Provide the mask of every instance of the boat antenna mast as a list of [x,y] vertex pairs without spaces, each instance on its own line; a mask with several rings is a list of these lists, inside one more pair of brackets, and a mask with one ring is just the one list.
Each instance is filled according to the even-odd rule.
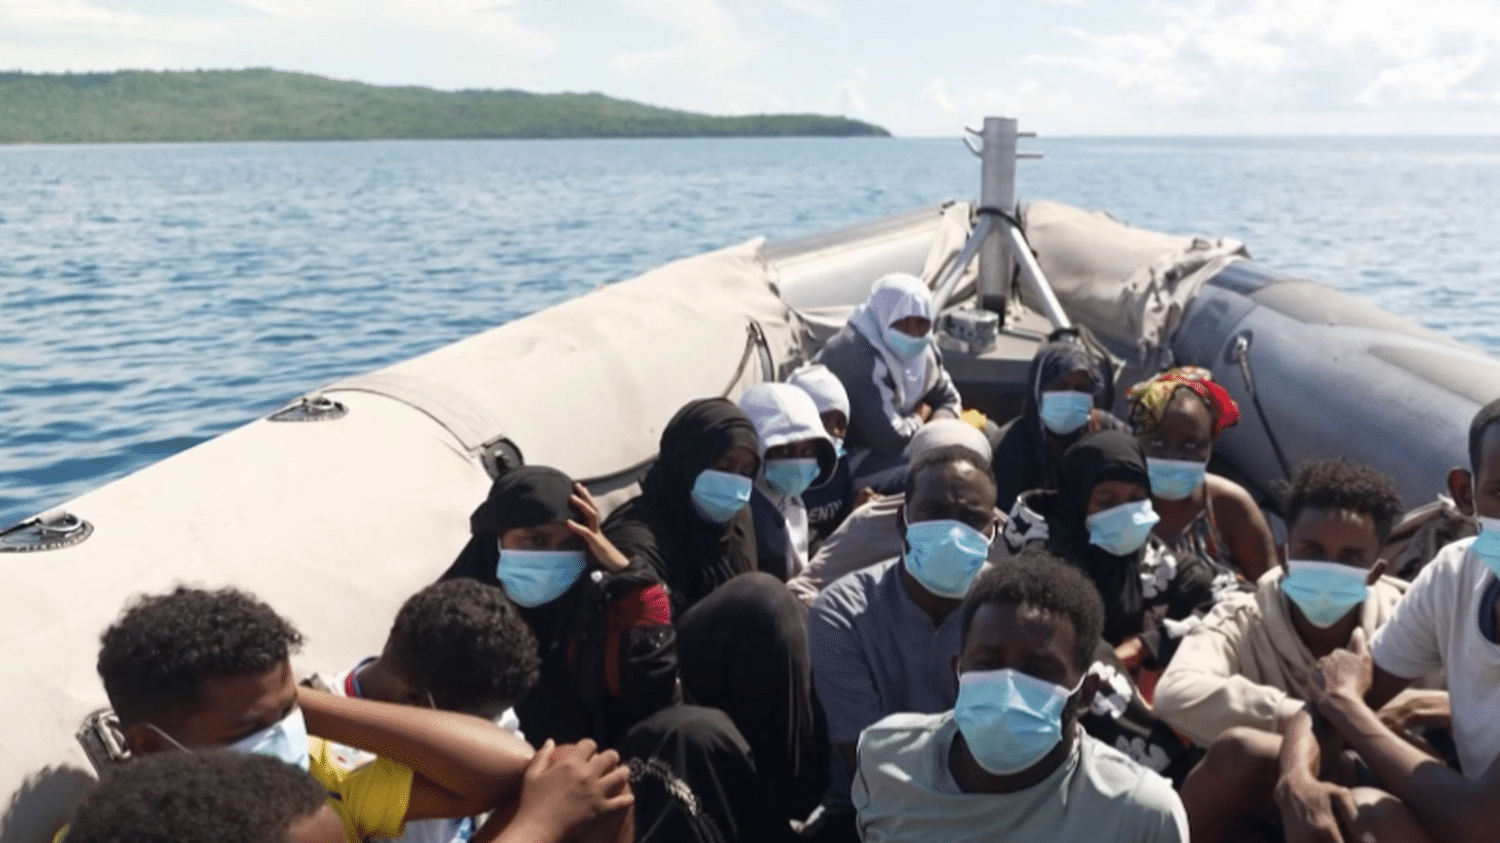
[[979,259],[977,304],[980,308],[997,313],[1003,330],[1008,313],[1009,295],[1018,280],[1029,303],[1050,321],[1054,330],[1068,328],[1072,325],[1036,260],[1022,230],[1016,209],[1016,161],[1021,158],[1040,159],[1041,153],[1018,151],[1018,139],[1035,137],[1035,133],[1018,131],[1018,119],[1003,117],[985,117],[982,130],[966,128],[965,143],[973,154],[981,160],[981,189],[974,227],[957,258],[946,270],[936,286],[935,300],[939,311],[948,303],[966,269],[977,254]]

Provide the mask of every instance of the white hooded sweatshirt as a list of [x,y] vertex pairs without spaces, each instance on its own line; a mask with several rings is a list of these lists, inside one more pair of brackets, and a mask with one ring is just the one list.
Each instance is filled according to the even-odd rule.
[[763,559],[772,551],[784,554],[787,580],[797,576],[808,563],[808,529],[807,514],[800,497],[782,495],[765,481],[765,454],[770,449],[791,443],[812,440],[816,443],[819,473],[811,485],[821,485],[831,478],[838,463],[833,442],[824,429],[818,409],[806,392],[794,385],[778,383],[763,383],[750,388],[739,398],[739,407],[752,420],[760,440],[762,470],[756,481],[756,497],[763,499],[779,517],[779,524],[769,522],[763,517],[766,507],[759,507],[755,517],[758,548]]

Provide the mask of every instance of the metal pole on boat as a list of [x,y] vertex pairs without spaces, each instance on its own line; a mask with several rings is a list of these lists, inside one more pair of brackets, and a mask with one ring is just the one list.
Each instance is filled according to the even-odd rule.
[[935,300],[939,310],[946,306],[965,270],[977,253],[979,260],[977,302],[979,307],[999,314],[1003,324],[1008,311],[1008,294],[1017,279],[1031,303],[1052,323],[1054,329],[1070,327],[1071,322],[1048,284],[1027,243],[1016,216],[1016,160],[1023,158],[1040,158],[1041,154],[1018,152],[1018,139],[1034,137],[1034,133],[1019,131],[1016,118],[985,117],[982,130],[966,130],[978,140],[964,138],[970,149],[981,161],[981,190],[974,228],[963,248],[936,283]]
[[[986,117],[980,133],[981,185],[979,212],[981,221],[998,217],[1003,222],[1015,219],[1015,190],[1018,131],[1018,121],[1014,118]],[[979,254],[978,301],[980,307],[1000,314],[1003,321],[1007,310],[1007,295],[1015,262],[1007,253],[1010,238],[986,236],[981,243]]]

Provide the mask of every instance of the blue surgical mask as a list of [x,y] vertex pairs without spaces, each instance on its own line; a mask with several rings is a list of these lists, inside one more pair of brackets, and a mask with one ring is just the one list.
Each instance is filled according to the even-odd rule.
[[810,486],[820,473],[820,469],[817,460],[812,458],[767,459],[764,471],[765,479],[772,489],[785,496],[792,497],[798,496]]
[[1154,525],[1160,521],[1160,517],[1154,512],[1149,499],[1119,505],[1089,516],[1084,520],[1090,534],[1090,543],[1114,555],[1122,556],[1137,552],[1145,543]]
[[959,689],[953,715],[970,753],[983,769],[994,775],[1008,775],[1020,772],[1034,765],[1056,747],[1062,738],[1063,719],[1069,698],[1079,689],[1070,690],[1012,669],[964,672],[959,675]]
[[1320,628],[1330,628],[1366,599],[1368,592],[1367,579],[1369,571],[1334,562],[1299,560],[1289,560],[1286,566],[1287,572],[1281,581],[1280,588],[1290,601],[1296,605],[1309,622]]
[[931,334],[925,334],[920,337],[914,337],[893,327],[887,327],[884,332],[886,342],[888,346],[900,359],[908,361],[923,353],[929,345]]
[[1500,577],[1500,519],[1479,516],[1480,533],[1470,548],[1493,573],[1496,577]]
[[261,755],[275,758],[306,771],[310,765],[307,728],[301,708],[294,708],[286,717],[269,727],[253,734],[229,746],[229,750],[243,753]]
[[752,479],[739,474],[707,469],[698,475],[691,493],[691,497],[699,512],[705,519],[718,524],[726,524],[749,503],[753,486]]
[[923,588],[935,595],[953,599],[963,598],[987,558],[991,540],[967,524],[954,520],[936,520],[912,523],[907,526],[905,534],[909,547],[904,557],[906,569]]
[[1153,496],[1165,500],[1176,501],[1188,498],[1204,483],[1206,472],[1206,463],[1191,461],[1164,459],[1147,457],[1148,472]]
[[1072,391],[1049,391],[1042,393],[1039,408],[1040,417],[1045,427],[1054,434],[1061,436],[1071,434],[1079,430],[1089,421],[1093,407],[1093,396],[1087,393]]
[[[301,708],[294,708],[286,717],[265,729],[256,732],[224,748],[229,751],[273,757],[306,771],[310,769],[310,755],[305,720]],[[155,724],[147,723],[147,726],[182,752],[194,752]]]
[[495,572],[508,597],[519,606],[530,608],[548,603],[560,597],[583,574],[586,564],[583,551],[549,551],[510,549],[501,548]]

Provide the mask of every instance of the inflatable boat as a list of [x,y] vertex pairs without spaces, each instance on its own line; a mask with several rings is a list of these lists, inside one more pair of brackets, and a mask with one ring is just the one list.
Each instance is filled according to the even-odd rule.
[[1143,231],[1099,214],[1044,201],[1018,208],[1015,200],[1016,122],[992,117],[970,143],[983,162],[980,201],[947,203],[844,229],[780,242],[753,241],[682,260],[399,364],[327,385],[272,414],[0,532],[0,639],[4,654],[0,787],[12,794],[0,830],[0,843],[45,839],[89,780],[89,763],[74,733],[106,701],[94,668],[100,634],[131,596],[185,583],[248,588],[295,622],[309,642],[293,663],[300,673],[349,664],[379,648],[399,603],[442,572],[467,539],[467,516],[499,470],[520,463],[553,465],[585,481],[610,507],[627,498],[653,457],[663,424],[689,399],[736,395],[755,382],[779,378],[816,352],[886,272],[910,272],[931,283],[942,308],[939,345],[967,403],[1001,422],[1018,411],[1029,358],[1052,330],[1082,324],[1120,362],[1120,387],[1168,364],[1210,368],[1241,404],[1243,421],[1219,441],[1215,460],[1269,504],[1287,471],[1305,458],[1342,453],[1391,473],[1409,504],[1430,500],[1442,490],[1447,468],[1466,463],[1466,424],[1479,405],[1500,394],[1500,360],[1314,281],[1288,277],[1255,263],[1240,242]]

